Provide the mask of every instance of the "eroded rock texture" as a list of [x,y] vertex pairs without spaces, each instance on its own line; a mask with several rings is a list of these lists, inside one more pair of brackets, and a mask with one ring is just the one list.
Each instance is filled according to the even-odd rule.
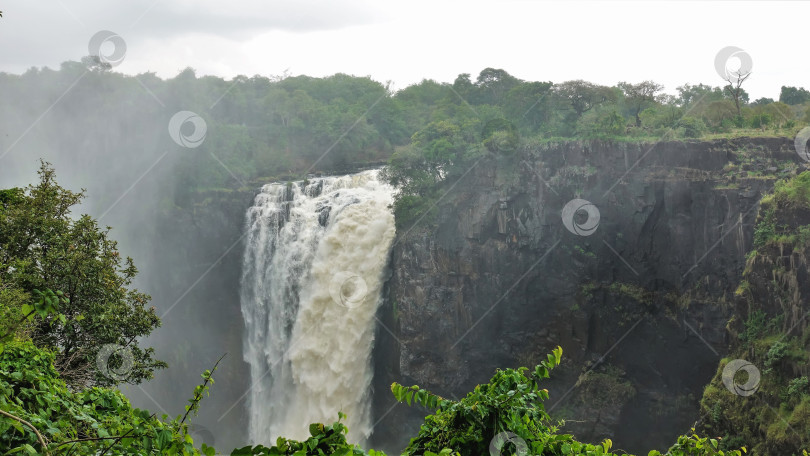
[[[392,266],[375,354],[377,368],[375,413],[380,421],[376,440],[386,446],[405,446],[396,436],[414,434],[423,411],[396,406],[387,389],[392,381],[419,385],[447,397],[459,396],[488,380],[497,367],[533,366],[556,345],[563,346],[565,360],[548,385],[552,397],[546,405],[554,416],[570,420],[563,429],[591,442],[610,436],[619,449],[635,452],[667,447],[697,419],[699,398],[728,348],[726,324],[734,310],[731,297],[741,278],[760,199],[777,178],[802,170],[789,138],[742,138],[726,140],[646,144],[582,142],[543,145],[517,152],[516,156],[482,161],[440,201],[436,225],[400,229],[392,253]],[[587,237],[569,232],[560,218],[564,205],[574,198],[590,201],[599,211],[599,226]],[[585,214],[577,213],[574,222],[587,225]]]

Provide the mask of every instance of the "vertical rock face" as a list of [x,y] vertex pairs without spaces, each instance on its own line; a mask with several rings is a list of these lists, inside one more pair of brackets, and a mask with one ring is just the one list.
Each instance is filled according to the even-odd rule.
[[[731,350],[719,365],[712,381],[703,392],[698,430],[705,435],[723,435],[727,446],[746,446],[751,454],[774,456],[802,453],[809,445],[806,427],[810,398],[807,387],[810,370],[810,333],[807,318],[810,292],[810,174],[806,172],[782,183],[762,200],[755,232],[755,248],[748,253],[746,266],[740,283],[734,294],[735,312],[727,327],[731,336]],[[742,370],[746,375],[736,375]]]
[[199,194],[183,208],[172,206],[162,207],[152,231],[145,231],[143,235],[151,244],[151,249],[140,252],[136,259],[143,268],[141,279],[154,298],[154,304],[162,318],[162,327],[153,333],[147,344],[155,348],[158,358],[167,361],[172,368],[162,371],[151,381],[138,388],[127,389],[126,393],[138,407],[153,408],[158,404],[170,414],[186,406],[189,393],[198,382],[200,373],[210,368],[223,353],[230,353],[221,362],[215,375],[218,389],[207,401],[202,413],[193,419],[195,442],[201,441],[219,448],[235,447],[247,441],[247,416],[241,407],[233,406],[250,386],[249,370],[239,355],[242,348],[243,323],[239,303],[239,284],[245,209],[250,206],[255,191],[213,191]]
[[[379,419],[377,441],[394,447],[404,444],[395,437],[409,434],[402,425],[417,427],[417,412],[395,408],[386,390],[392,381],[421,386],[447,397],[462,395],[490,377],[496,367],[532,366],[556,345],[563,346],[565,361],[548,386],[552,398],[545,404],[553,416],[573,420],[562,429],[588,441],[611,437],[619,448],[632,452],[667,446],[697,419],[698,399],[727,349],[726,322],[735,309],[724,304],[739,282],[750,246],[759,199],[778,177],[797,170],[792,141],[786,138],[743,138],[732,140],[646,144],[579,142],[546,145],[518,152],[516,156],[481,162],[440,201],[437,225],[400,230],[392,254],[392,271],[375,354],[377,366],[375,412]],[[575,204],[566,227],[562,210],[572,199],[586,200]],[[598,388],[584,387],[598,379]]]

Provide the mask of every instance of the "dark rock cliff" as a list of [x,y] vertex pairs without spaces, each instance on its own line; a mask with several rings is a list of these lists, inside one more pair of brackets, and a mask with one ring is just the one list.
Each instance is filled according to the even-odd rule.
[[194,442],[204,442],[224,450],[244,445],[247,440],[247,417],[243,393],[250,388],[248,367],[242,358],[242,336],[244,325],[240,308],[239,285],[244,247],[244,218],[246,210],[252,203],[256,191],[252,190],[241,191],[217,190],[196,194],[183,207],[164,205],[154,217],[155,225],[143,229],[143,250],[134,252],[143,268],[141,280],[153,297],[153,303],[162,319],[162,326],[145,341],[146,345],[155,347],[157,357],[168,362],[170,368],[156,373],[152,381],[137,387],[127,388],[125,392],[137,406],[174,416],[181,414],[196,385],[201,383],[200,374],[213,366],[219,357],[226,353],[215,374],[216,384],[202,403],[199,415],[190,418]]
[[[698,419],[698,401],[729,347],[726,324],[735,310],[732,296],[739,283],[752,242],[759,199],[779,177],[794,174],[802,168],[789,138],[741,138],[732,140],[659,142],[655,144],[579,142],[539,145],[518,152],[515,156],[482,161],[441,199],[436,225],[401,229],[392,252],[392,275],[388,283],[375,355],[376,370],[374,411],[379,421],[373,444],[384,449],[403,447],[402,435],[414,435],[421,411],[395,405],[387,389],[392,381],[419,385],[447,397],[458,397],[489,378],[497,367],[532,366],[556,345],[564,347],[563,363],[548,385],[551,396],[545,407],[556,417],[569,420],[563,429],[587,441],[611,437],[618,449],[637,452],[666,447]],[[575,212],[570,227],[587,229],[598,212],[599,224],[590,235],[575,234],[564,225],[561,214],[567,203],[576,198],[592,203],[591,213]],[[599,388],[583,388],[599,378]]]

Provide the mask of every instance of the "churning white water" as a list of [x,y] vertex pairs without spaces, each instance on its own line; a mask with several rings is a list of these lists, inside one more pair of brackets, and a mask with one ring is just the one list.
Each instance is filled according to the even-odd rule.
[[366,171],[357,174],[316,179],[306,183],[265,185],[246,216],[247,244],[243,262],[241,289],[241,307],[246,327],[243,356],[250,366],[252,388],[249,393],[250,437],[254,443],[273,443],[278,436],[300,439],[308,436],[308,423],[336,421],[339,410],[346,414],[350,441],[363,442],[371,432],[370,413],[371,353],[375,327],[375,313],[379,305],[389,251],[395,234],[394,218],[389,207],[392,201],[392,188],[378,180],[378,171]]

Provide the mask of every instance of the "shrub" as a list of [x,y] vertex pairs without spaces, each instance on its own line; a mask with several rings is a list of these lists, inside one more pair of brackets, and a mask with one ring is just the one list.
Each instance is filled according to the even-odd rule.
[[214,449],[203,445],[201,450],[195,449],[187,427],[179,416],[173,420],[155,418],[153,413],[132,407],[124,394],[115,389],[95,387],[78,392],[70,391],[53,366],[54,354],[36,347],[30,342],[12,342],[0,346],[0,409],[6,413],[0,419],[0,454],[12,453],[39,454],[47,452],[51,454],[94,455],[108,450],[109,454],[125,454],[214,455]]
[[707,128],[702,119],[687,116],[680,119],[677,123],[677,127],[682,136],[688,138],[698,138],[702,136],[707,132]]

